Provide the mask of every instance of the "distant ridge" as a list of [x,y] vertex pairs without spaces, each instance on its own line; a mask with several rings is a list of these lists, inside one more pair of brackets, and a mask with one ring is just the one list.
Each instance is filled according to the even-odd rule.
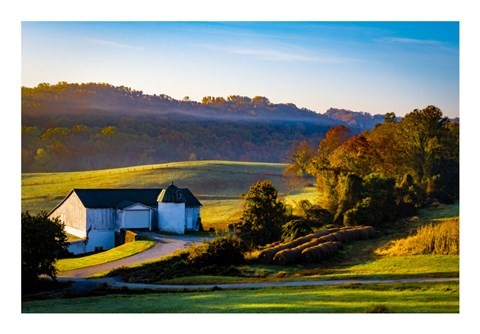
[[366,130],[383,121],[383,116],[332,108],[323,114],[288,103],[273,104],[265,97],[259,96],[251,97],[232,95],[225,98],[208,96],[204,97],[201,102],[191,101],[187,96],[182,100],[177,100],[163,94],[151,95],[123,86],[115,86],[105,83],[72,83],[60,82],[54,85],[44,83],[32,88],[22,86],[22,172],[44,172],[98,169],[187,160],[222,160],[276,162],[288,162],[292,147],[305,140],[316,146],[330,128],[339,125],[349,126],[354,134]]
[[73,115],[95,113],[125,115],[150,115],[180,118],[189,117],[213,120],[240,120],[271,121],[275,120],[286,121],[307,121],[333,125],[343,122],[351,127],[365,129],[383,121],[383,115],[372,116],[364,112],[355,112],[350,110],[330,108],[324,115],[305,108],[298,108],[294,103],[271,103],[268,98],[261,96],[249,97],[237,95],[232,95],[225,98],[209,96],[204,97],[201,102],[191,101],[187,96],[182,100],[176,100],[164,94],[151,95],[123,86],[115,86],[105,83],[72,83],[60,82],[55,85],[42,83],[32,88],[22,86],[22,115],[26,117],[31,116]]

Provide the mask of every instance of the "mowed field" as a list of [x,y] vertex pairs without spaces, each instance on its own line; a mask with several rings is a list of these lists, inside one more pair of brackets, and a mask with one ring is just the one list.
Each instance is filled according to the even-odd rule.
[[166,188],[172,181],[179,187],[189,188],[199,199],[203,205],[201,210],[202,222],[205,229],[213,227],[218,231],[226,229],[229,224],[236,221],[240,217],[243,207],[243,202],[241,195],[247,192],[250,185],[259,180],[271,180],[287,204],[293,205],[303,199],[315,200],[316,192],[314,187],[306,188],[295,191],[289,191],[283,182],[282,174],[286,164],[219,161],[194,161],[138,166],[114,169],[91,171],[55,173],[22,173],[22,211],[28,211],[33,214],[43,211],[50,211],[74,188]]

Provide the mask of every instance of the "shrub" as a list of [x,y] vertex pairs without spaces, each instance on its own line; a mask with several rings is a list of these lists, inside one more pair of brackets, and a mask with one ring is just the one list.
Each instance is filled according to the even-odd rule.
[[281,236],[282,241],[290,241],[299,237],[304,236],[313,232],[312,227],[310,222],[302,218],[298,218],[288,222],[282,226],[282,238]]
[[141,282],[144,283],[153,283],[165,279],[177,277],[196,275],[225,274],[236,274],[237,270],[231,265],[239,264],[244,261],[244,256],[242,252],[240,240],[236,237],[230,236],[218,238],[211,241],[182,250],[163,258],[156,262],[145,264],[139,267],[125,268],[118,268],[108,274],[112,276],[120,275],[125,281],[133,283]]
[[230,265],[242,263],[244,260],[244,256],[242,250],[240,238],[233,236],[229,236],[218,238],[200,245],[193,247],[188,257],[188,261],[195,266],[224,265]]
[[355,205],[352,209],[347,210],[344,214],[343,219],[344,226],[372,225],[377,226],[382,223],[383,216],[381,210],[381,208],[377,207],[375,202],[371,197],[367,197],[362,200]]

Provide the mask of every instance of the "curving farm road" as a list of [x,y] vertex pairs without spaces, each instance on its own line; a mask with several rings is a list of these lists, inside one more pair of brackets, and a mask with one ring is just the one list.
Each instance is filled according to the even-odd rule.
[[119,267],[132,265],[156,259],[170,254],[178,250],[186,248],[195,243],[199,243],[208,239],[200,237],[185,235],[163,235],[144,232],[151,238],[157,242],[154,246],[143,252],[121,259],[99,265],[82,268],[62,273],[57,276],[60,278],[85,278],[93,274],[112,270]]

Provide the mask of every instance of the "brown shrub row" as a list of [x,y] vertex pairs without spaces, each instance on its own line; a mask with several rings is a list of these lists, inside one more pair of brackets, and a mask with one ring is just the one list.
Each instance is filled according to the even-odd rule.
[[347,228],[341,230],[331,234],[329,239],[324,241],[336,241],[346,243],[355,241],[368,239],[373,237],[376,235],[376,231],[373,227],[367,226],[357,226],[359,227]]
[[311,247],[307,248],[302,251],[301,256],[302,261],[307,262],[316,262],[327,258],[333,255],[334,253],[343,248],[343,243],[339,242],[332,241],[324,243]]
[[277,264],[285,265],[293,263],[298,262],[299,259],[303,250],[307,248],[315,246],[322,242],[320,240],[325,237],[315,238],[308,242],[302,244],[295,247],[282,250],[276,253],[273,258],[273,262]]
[[267,264],[272,263],[275,254],[285,249],[293,248],[304,243],[310,242],[312,240],[326,235],[332,233],[332,230],[340,230],[338,229],[333,229],[329,230],[324,230],[301,237],[285,243],[282,243],[273,247],[266,249],[259,253],[258,260],[261,263]]
[[298,238],[290,242],[281,244],[264,250],[260,253],[258,258],[259,262],[268,264],[273,262],[279,264],[284,265],[298,262],[302,260],[302,252],[306,249],[318,246],[322,244],[335,242],[338,243],[346,243],[354,241],[368,239],[374,237],[377,232],[373,227],[367,226],[358,226],[356,227],[349,227],[330,229],[308,235],[304,237]]

